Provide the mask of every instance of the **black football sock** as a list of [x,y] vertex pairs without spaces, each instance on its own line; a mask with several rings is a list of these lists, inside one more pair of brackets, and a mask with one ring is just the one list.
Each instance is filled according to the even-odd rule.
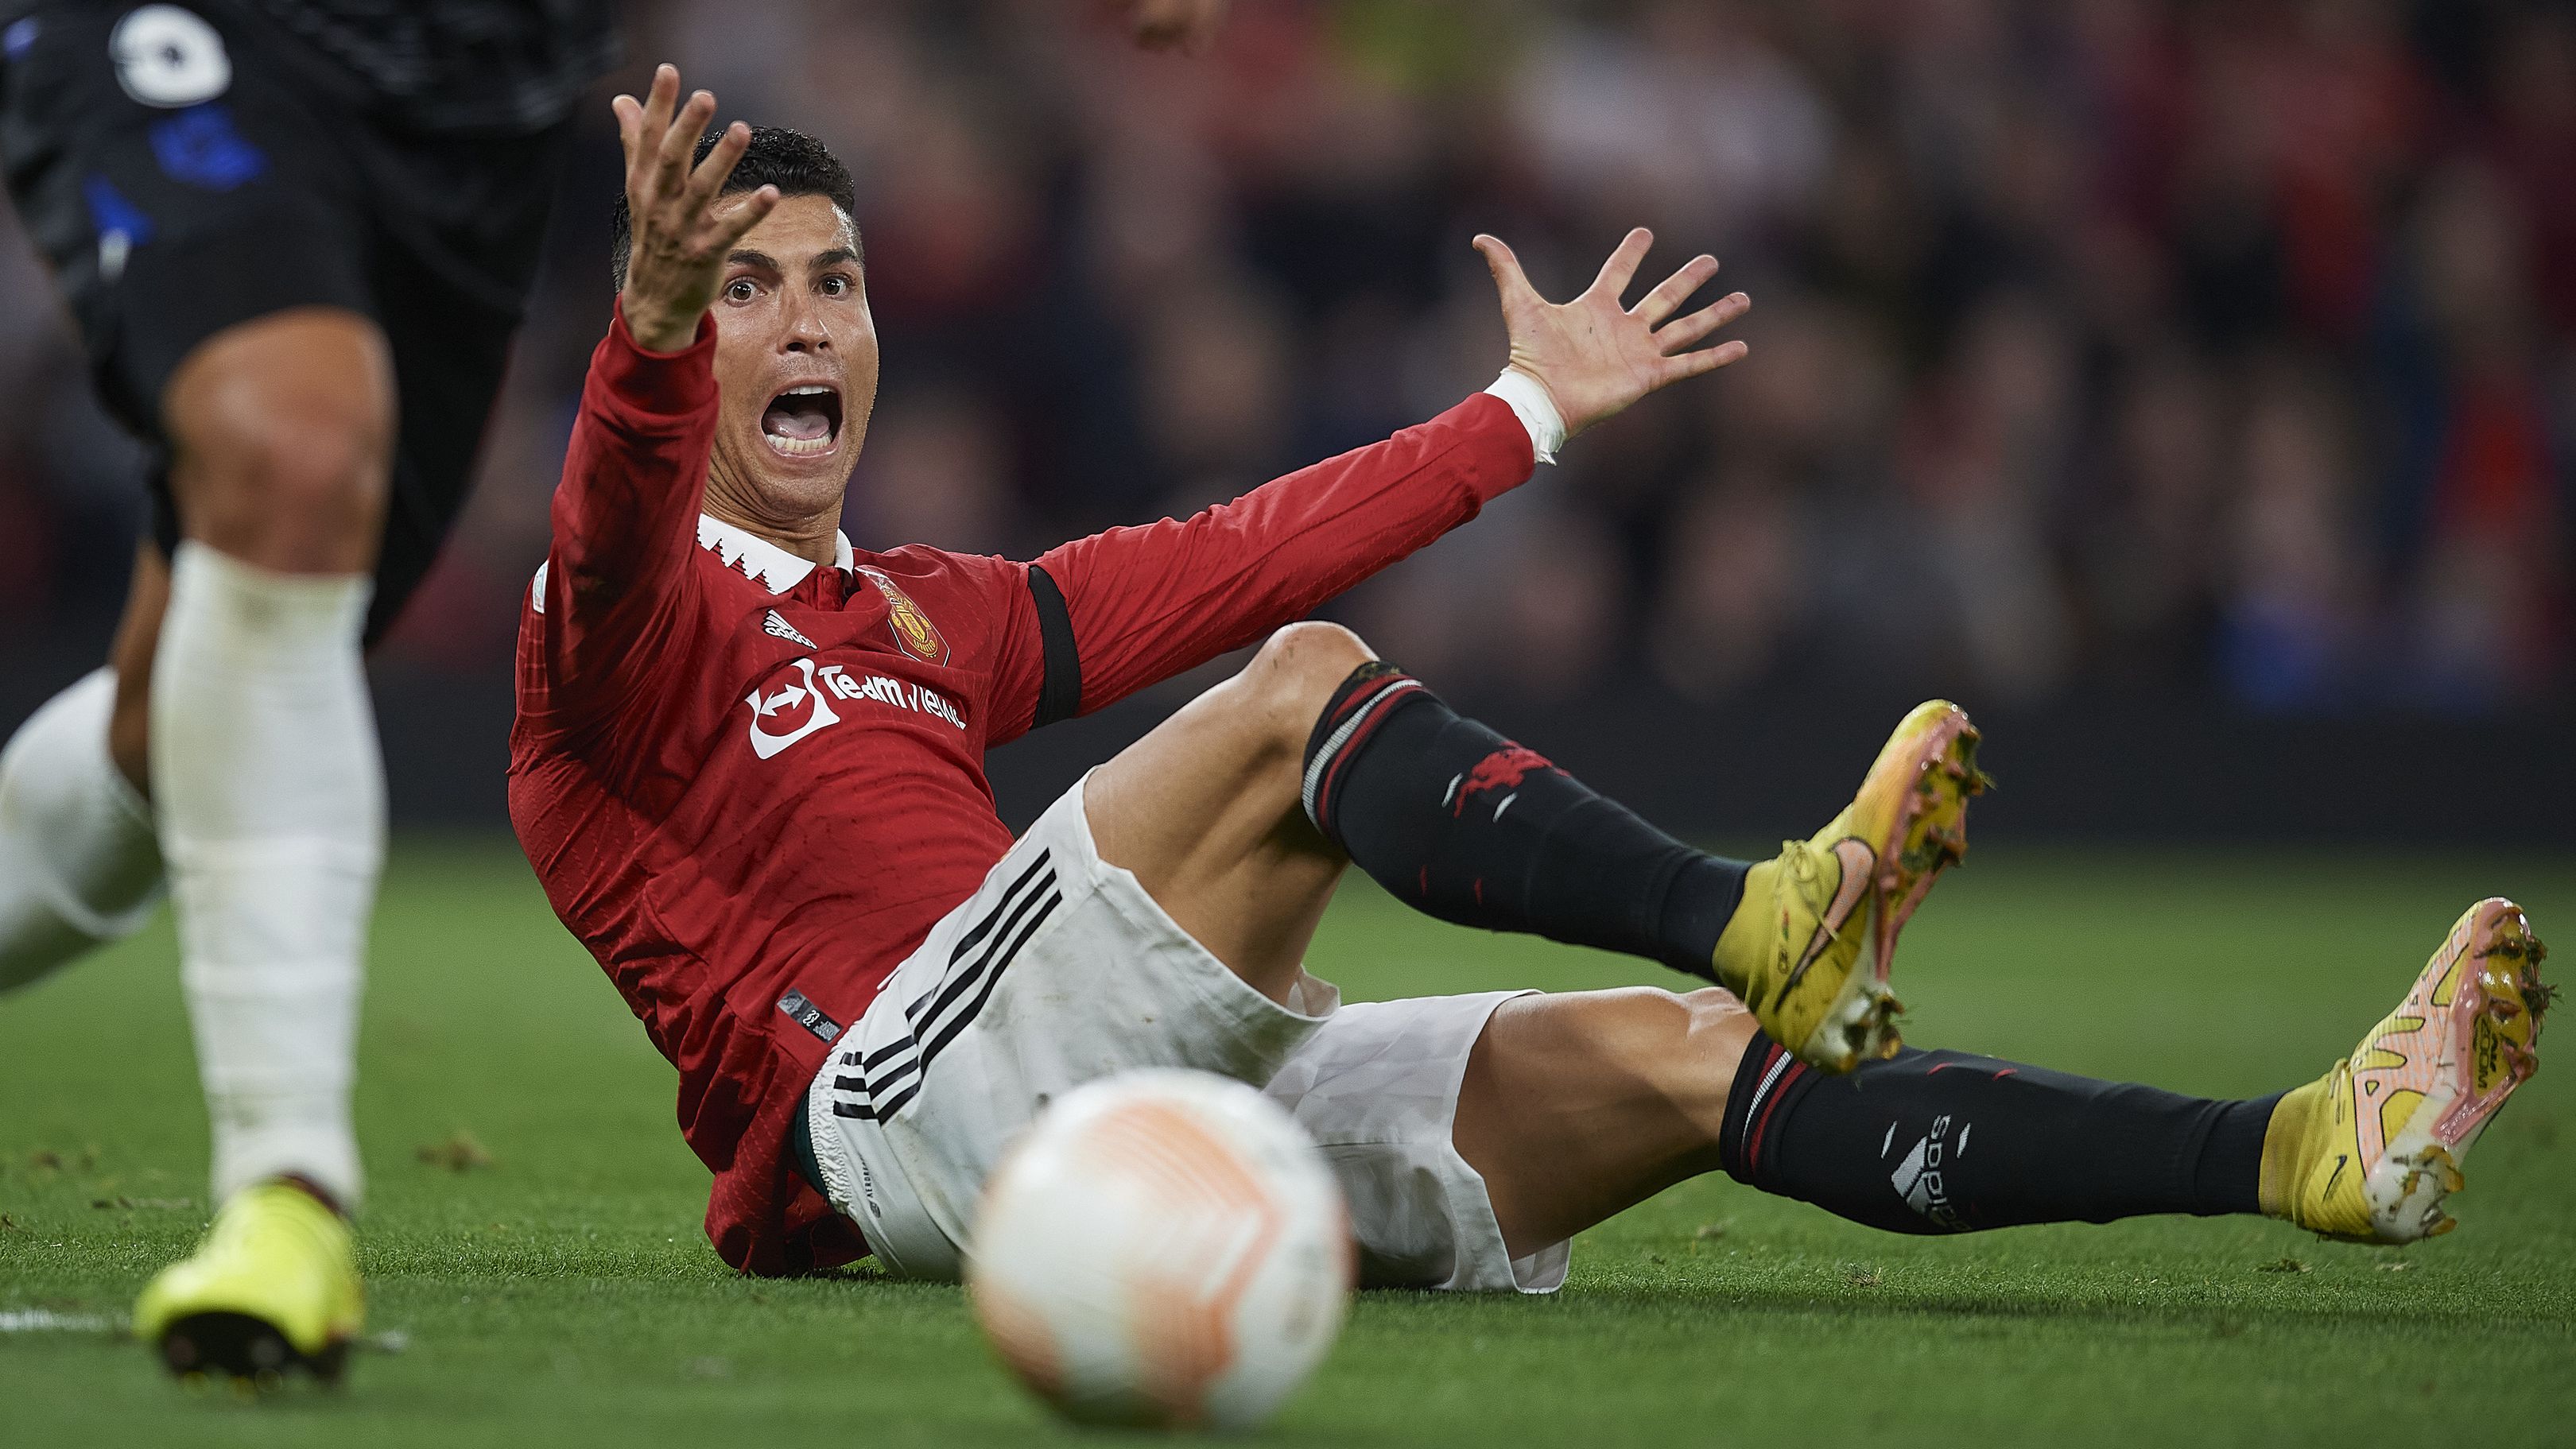
[[2277,1097],[2238,1102],[2191,1098],[2144,1086],[2099,1081],[1964,1053],[1908,1050],[1836,1077],[1809,1068],[1757,1032],[1737,1074],[1721,1135],[1720,1161],[1738,1181],[1820,1206],[1853,1221],[1897,1232],[1932,1234],[2053,1221],[2106,1222],[2135,1215],[2256,1213],[2264,1130]]
[[1306,812],[1365,872],[1405,902],[1445,920],[1635,954],[1711,980],[1715,943],[1742,896],[1746,866],[1698,852],[1593,791],[1541,756],[1458,714],[1407,674],[1373,661],[1348,677],[1319,718],[1306,749],[1303,796]]

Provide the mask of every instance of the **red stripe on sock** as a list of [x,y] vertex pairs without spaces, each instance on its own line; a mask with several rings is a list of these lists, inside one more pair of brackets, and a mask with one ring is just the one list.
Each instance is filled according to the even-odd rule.
[[[1751,1135],[1746,1154],[1747,1170],[1759,1178],[1760,1149],[1767,1125],[1791,1086],[1806,1069],[1805,1063],[1792,1063],[1776,1084]],[[1783,1050],[1775,1044],[1774,1051]]]
[[1394,671],[1367,682],[1344,699],[1340,708],[1326,727],[1336,726],[1358,712],[1371,700],[1398,684],[1410,681],[1411,676]]
[[[1334,806],[1343,775],[1366,743],[1401,704],[1390,704],[1364,720],[1336,750],[1315,790],[1316,814],[1329,834],[1336,813]],[[1335,718],[1335,724],[1350,718],[1389,690],[1402,685],[1417,685],[1410,675],[1390,673],[1354,692]]]

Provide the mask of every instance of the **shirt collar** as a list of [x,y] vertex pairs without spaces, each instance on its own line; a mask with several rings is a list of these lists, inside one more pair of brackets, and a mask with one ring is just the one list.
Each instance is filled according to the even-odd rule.
[[[785,594],[804,580],[815,567],[813,563],[743,529],[702,513],[698,525],[698,545],[716,554],[723,564],[762,584],[773,594]],[[834,566],[845,571],[854,568],[855,553],[846,536],[836,531]]]

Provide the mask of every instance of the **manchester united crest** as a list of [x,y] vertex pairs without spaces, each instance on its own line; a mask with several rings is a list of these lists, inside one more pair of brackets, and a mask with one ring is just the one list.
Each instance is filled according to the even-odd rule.
[[861,567],[858,571],[882,594],[889,604],[889,627],[899,647],[911,656],[928,663],[943,664],[947,662],[948,649],[943,637],[923,610],[883,572],[873,567]]

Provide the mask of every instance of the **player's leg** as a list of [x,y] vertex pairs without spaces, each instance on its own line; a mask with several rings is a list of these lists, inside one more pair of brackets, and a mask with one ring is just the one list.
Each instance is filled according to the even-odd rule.
[[2243,1101],[2204,1099],[1956,1052],[1907,1050],[1836,1077],[1815,1071],[1772,1044],[1725,993],[1620,992],[1518,997],[1494,1009],[1463,1071],[1452,1132],[1457,1152],[1482,1178],[1511,1257],[1524,1259],[1683,1178],[1721,1167],[1739,1180],[1893,1232],[1944,1233],[2050,1221],[2104,1222],[2135,1215],[2266,1213],[2331,1236],[2398,1243],[2449,1230],[2441,1201],[2462,1184],[2457,1166],[2514,1089],[2535,1071],[2539,1025],[2553,994],[2538,978],[2544,949],[2516,906],[2492,899],[2463,914],[2397,1009],[2319,1080],[2284,1094]]
[[173,557],[169,599],[151,673],[149,755],[181,933],[183,970],[214,1129],[217,1197],[267,1178],[297,1174],[349,1205],[361,1186],[347,1103],[364,930],[382,857],[382,779],[360,649],[391,458],[395,394],[386,341],[371,319],[342,309],[304,308],[240,324],[212,337],[180,365],[164,396],[173,492],[185,537]]
[[2255,1211],[2270,1102],[2214,1102],[1951,1054],[1911,1051],[1828,1076],[1774,1047],[1729,992],[1635,989],[1569,994],[1423,999],[1343,1007],[1290,1058],[1268,1088],[1313,1136],[1345,1188],[1368,1282],[1459,1289],[1546,1291],[1562,1280],[1570,1237],[1678,1181],[1717,1169],[1876,1227],[1927,1233],[2036,1221],[2099,1220],[2141,1213]]
[[1771,1044],[1729,992],[1635,989],[1568,994],[1423,999],[1343,1007],[1290,1058],[1268,1088],[1314,1138],[1346,1189],[1367,1282],[1460,1289],[1546,1291],[1562,1279],[1570,1237],[1682,1179],[1718,1169],[1876,1227],[1928,1233],[2037,1221],[2102,1220],[2145,1212],[2254,1212],[2270,1102],[2214,1102],[1946,1053],[1906,1052],[1835,1076],[1805,1066]]
[[143,757],[150,662],[167,590],[167,573],[157,546],[139,547],[129,598],[109,665],[85,677],[37,710],[0,749],[0,993],[25,987],[94,948],[139,930],[161,897],[163,871],[144,783],[148,776]]
[[[382,327],[342,333],[340,351],[370,353],[365,369],[352,354],[331,363],[335,375],[375,374],[367,395],[325,400],[341,413],[368,409],[367,457],[379,510],[366,523],[371,584],[335,623],[334,644],[372,763],[374,738],[352,652],[381,638],[428,570],[465,499],[530,281],[565,128],[509,140],[420,141],[371,153],[377,183],[405,198],[386,202],[376,219],[367,287]],[[188,1354],[231,1367],[260,1353],[259,1327],[206,1309],[230,1296],[250,1303],[317,1371],[332,1373],[360,1312],[345,1223],[315,1209],[315,1198],[268,1177],[237,1195],[201,1252],[157,1283],[146,1305],[170,1320],[161,1347],[174,1364]],[[362,900],[344,919],[351,944],[302,1002],[282,997],[257,1014],[268,1031],[296,1034],[288,1057],[301,1065],[285,1096],[258,1109],[277,1119],[330,1112],[344,1138],[353,1057],[358,955],[367,914]],[[264,1275],[268,1292],[238,1295],[224,1278],[247,1266]],[[296,412],[302,404],[285,399],[251,411],[261,417]],[[299,1154],[281,1146],[255,1169],[263,1173]],[[380,857],[380,794],[367,844]],[[237,1013],[224,1031],[257,1030],[250,1013]],[[337,1316],[317,1324],[303,1311],[318,1302]],[[312,1173],[287,1167],[288,1179],[315,1184]],[[174,492],[201,481],[174,477]],[[175,406],[186,368],[172,387]]]
[[1441,918],[1640,954],[1733,989],[1792,1052],[1833,1072],[1896,1050],[1895,1003],[1886,983],[1898,932],[1943,869],[1964,855],[1966,803],[1985,783],[1973,764],[1978,735],[1959,708],[1939,700],[1916,708],[1891,735],[1850,804],[1810,839],[1787,841],[1776,859],[1752,865],[1718,860],[1681,844],[1532,751],[1455,712],[1408,675],[1372,662],[1342,681],[1323,708],[1305,753],[1303,806],[1333,840],[1395,896]]
[[1851,805],[1821,832],[1760,866],[1720,860],[1675,840],[1539,756],[1454,711],[1411,678],[1381,663],[1346,629],[1311,623],[1279,631],[1241,675],[1209,691],[1093,776],[1086,804],[1104,858],[1134,870],[1156,900],[1255,985],[1274,994],[1289,980],[1343,854],[1405,901],[1444,919],[1638,954],[1730,986],[1799,1054],[1836,1070],[1895,1046],[1886,974],[1897,932],[1941,869],[1964,852],[1964,803],[1981,785],[1972,761],[1976,734],[1955,706],[1928,704],[1900,724]]
[[[1129,869],[1181,926],[1274,1000],[1288,988],[1340,869],[1353,858],[1403,898],[1447,919],[1631,952],[1705,975],[1723,928],[1743,898],[1746,868],[1685,847],[1522,750],[1511,758],[1512,781],[1476,765],[1480,754],[1518,750],[1480,726],[1459,720],[1408,678],[1384,668],[1358,636],[1334,624],[1304,623],[1277,630],[1238,675],[1208,690],[1090,776],[1084,804],[1103,859]],[[1433,719],[1465,736],[1459,745],[1378,744],[1389,720]]]
[[[391,139],[368,132],[349,141],[371,188],[366,244],[346,249],[367,259],[362,286],[373,321],[349,311],[309,320],[338,323],[329,336],[284,339],[286,313],[258,322],[330,378],[367,380],[337,394],[306,395],[294,361],[218,358],[199,390],[195,356],[173,376],[167,420],[180,454],[171,482],[192,538],[200,532],[191,511],[202,491],[275,487],[256,476],[262,425],[316,408],[342,421],[340,463],[305,482],[330,494],[296,516],[328,519],[339,502],[363,501],[363,517],[340,516],[328,534],[268,539],[270,546],[309,554],[267,559],[311,580],[311,569],[332,570],[340,588],[359,583],[332,618],[331,671],[348,712],[341,740],[364,745],[367,788],[351,783],[335,791],[346,805],[366,807],[362,857],[352,815],[337,822],[349,904],[337,917],[349,932],[305,1007],[278,1000],[268,1029],[296,1032],[303,1076],[277,1105],[294,1114],[329,1107],[345,1137],[359,956],[382,834],[380,768],[355,651],[383,636],[427,572],[463,506],[537,262],[544,222],[569,128],[516,137]],[[231,451],[253,468],[211,466],[199,477],[186,473],[188,438],[227,430],[237,412],[255,431]],[[273,395],[249,400],[225,396],[221,378],[262,377]],[[333,1334],[355,1329],[354,1278],[349,1280],[349,1317]],[[289,1167],[288,1174],[338,1193],[333,1183]],[[327,484],[333,472],[363,495]],[[329,1238],[333,1224],[312,1223],[312,1233]],[[169,755],[155,730],[155,757]],[[203,414],[194,428],[183,406]]]
[[172,449],[170,484],[184,536],[172,559],[170,593],[150,678],[150,770],[181,939],[182,975],[212,1128],[214,1195],[224,1206],[204,1246],[150,1284],[135,1317],[175,1370],[284,1368],[290,1350],[330,1373],[361,1313],[345,1222],[362,1189],[350,1104],[364,937],[383,854],[383,783],[361,652],[390,461],[396,396],[387,345],[373,321],[353,311],[308,306],[219,331],[182,361],[165,390],[164,427]]
[[1459,1154],[1485,1178],[1505,1239],[1517,1257],[1558,1241],[1685,1177],[1721,1168],[1745,1182],[1893,1232],[1940,1233],[2046,1221],[2104,1221],[2141,1214],[2254,1212],[2270,1098],[2241,1102],[2201,1099],[1951,1052],[1906,1050],[1839,1075],[1822,1074],[1781,1050],[1721,991],[1677,997],[1643,992],[1517,998],[1496,1012],[1468,1065],[1454,1131]]

